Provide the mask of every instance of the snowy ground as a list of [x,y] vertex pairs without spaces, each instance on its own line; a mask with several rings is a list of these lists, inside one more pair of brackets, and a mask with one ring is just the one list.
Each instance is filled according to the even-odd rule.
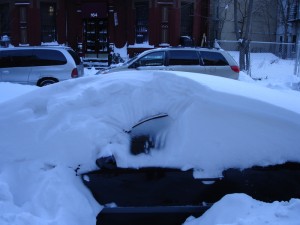
[[[179,131],[182,138],[178,141],[174,131],[167,137],[178,146],[174,153],[183,160],[179,164],[174,157],[164,162],[162,153],[155,153],[153,162],[146,157],[140,159],[141,163],[157,163],[179,167],[183,169],[192,168],[198,169],[195,176],[204,176],[219,175],[222,170],[234,166],[245,168],[253,164],[266,165],[280,163],[289,160],[300,161],[300,147],[299,143],[300,125],[300,95],[299,88],[300,78],[293,75],[293,65],[291,61],[283,61],[270,56],[256,55],[257,64],[252,69],[252,73],[266,71],[271,75],[260,80],[253,80],[247,75],[241,72],[240,82],[211,76],[195,77],[191,74],[179,73],[174,74],[146,72],[139,74],[130,74],[101,76],[93,76],[95,69],[86,70],[86,77],[68,81],[41,88],[0,82],[0,225],[96,225],[96,216],[102,207],[93,198],[74,171],[81,164],[81,172],[95,169],[95,158],[113,153],[119,156],[117,160],[120,166],[140,166],[136,160],[124,153],[128,146],[128,138],[122,130],[126,130],[144,116],[166,111],[174,120],[174,126]],[[199,218],[188,218],[184,225],[260,225],[264,224],[281,225],[300,225],[300,199],[292,199],[288,202],[264,203],[238,193],[226,196]],[[187,145],[192,153],[199,140],[184,136],[202,132],[198,123],[206,123],[208,127],[221,129],[218,135],[210,135],[208,139],[202,141],[203,146],[212,149],[211,154],[197,155],[193,158],[179,147]],[[246,142],[252,150],[250,155],[247,149],[243,152],[229,151],[228,145],[234,148]],[[221,112],[223,119],[213,123],[211,118],[216,119]],[[165,148],[166,154],[175,147],[171,145]],[[230,139],[233,134],[238,135],[237,140]],[[206,159],[214,163],[204,164]],[[215,130],[205,130],[212,134]],[[268,150],[263,153],[261,147]],[[226,150],[225,155],[221,150]]]

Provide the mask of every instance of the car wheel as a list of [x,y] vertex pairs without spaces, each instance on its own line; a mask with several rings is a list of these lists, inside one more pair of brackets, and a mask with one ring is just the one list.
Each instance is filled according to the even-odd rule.
[[37,86],[41,87],[49,85],[55,83],[59,82],[58,81],[53,79],[45,79],[40,81],[39,81]]

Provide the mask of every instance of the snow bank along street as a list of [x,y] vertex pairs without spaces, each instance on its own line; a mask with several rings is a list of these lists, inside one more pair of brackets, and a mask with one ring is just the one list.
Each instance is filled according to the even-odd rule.
[[[103,207],[96,202],[75,171],[79,173],[96,169],[95,160],[101,156],[114,154],[120,167],[162,166],[176,167],[185,170],[193,167],[196,177],[218,176],[227,168],[247,168],[253,165],[272,165],[289,161],[300,162],[300,92],[294,90],[300,79],[290,74],[277,75],[261,81],[254,81],[241,72],[240,82],[212,76],[198,76],[194,74],[175,72],[147,72],[111,74],[102,76],[88,76],[40,88],[0,82],[0,225],[7,225],[83,225],[96,225],[96,216]],[[294,225],[299,224],[300,199],[292,199],[287,202],[264,203],[253,199],[246,195],[237,193],[226,196],[199,218],[187,218],[186,225],[239,224],[247,225],[258,224],[266,224]],[[153,152],[153,154],[134,157],[128,154],[129,136],[123,131],[129,129],[144,116],[166,113],[174,120],[164,151]],[[278,62],[282,71],[291,69],[284,67],[284,62]]]

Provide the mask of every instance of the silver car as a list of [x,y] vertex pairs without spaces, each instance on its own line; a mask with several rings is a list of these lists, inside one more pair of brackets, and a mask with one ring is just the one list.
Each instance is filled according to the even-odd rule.
[[96,74],[102,74],[126,70],[169,70],[199,73],[214,75],[234,79],[238,79],[240,70],[237,63],[226,51],[214,49],[198,48],[159,48],[155,49],[146,51],[135,57],[131,59],[127,62],[120,66],[112,67],[108,69],[100,71]]
[[0,81],[43,86],[69,79],[83,76],[84,70],[82,61],[72,49],[67,47],[15,47],[13,48],[6,48],[0,49]]

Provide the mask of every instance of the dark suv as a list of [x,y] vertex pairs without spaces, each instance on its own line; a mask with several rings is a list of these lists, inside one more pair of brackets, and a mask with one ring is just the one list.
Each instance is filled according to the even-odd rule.
[[151,50],[146,51],[137,56],[120,66],[110,68],[106,70],[100,71],[96,74],[102,74],[126,70],[164,70],[190,72],[214,75],[234,79],[239,79],[239,67],[235,60],[230,56],[228,52],[222,50],[201,48],[177,48],[159,48]]

